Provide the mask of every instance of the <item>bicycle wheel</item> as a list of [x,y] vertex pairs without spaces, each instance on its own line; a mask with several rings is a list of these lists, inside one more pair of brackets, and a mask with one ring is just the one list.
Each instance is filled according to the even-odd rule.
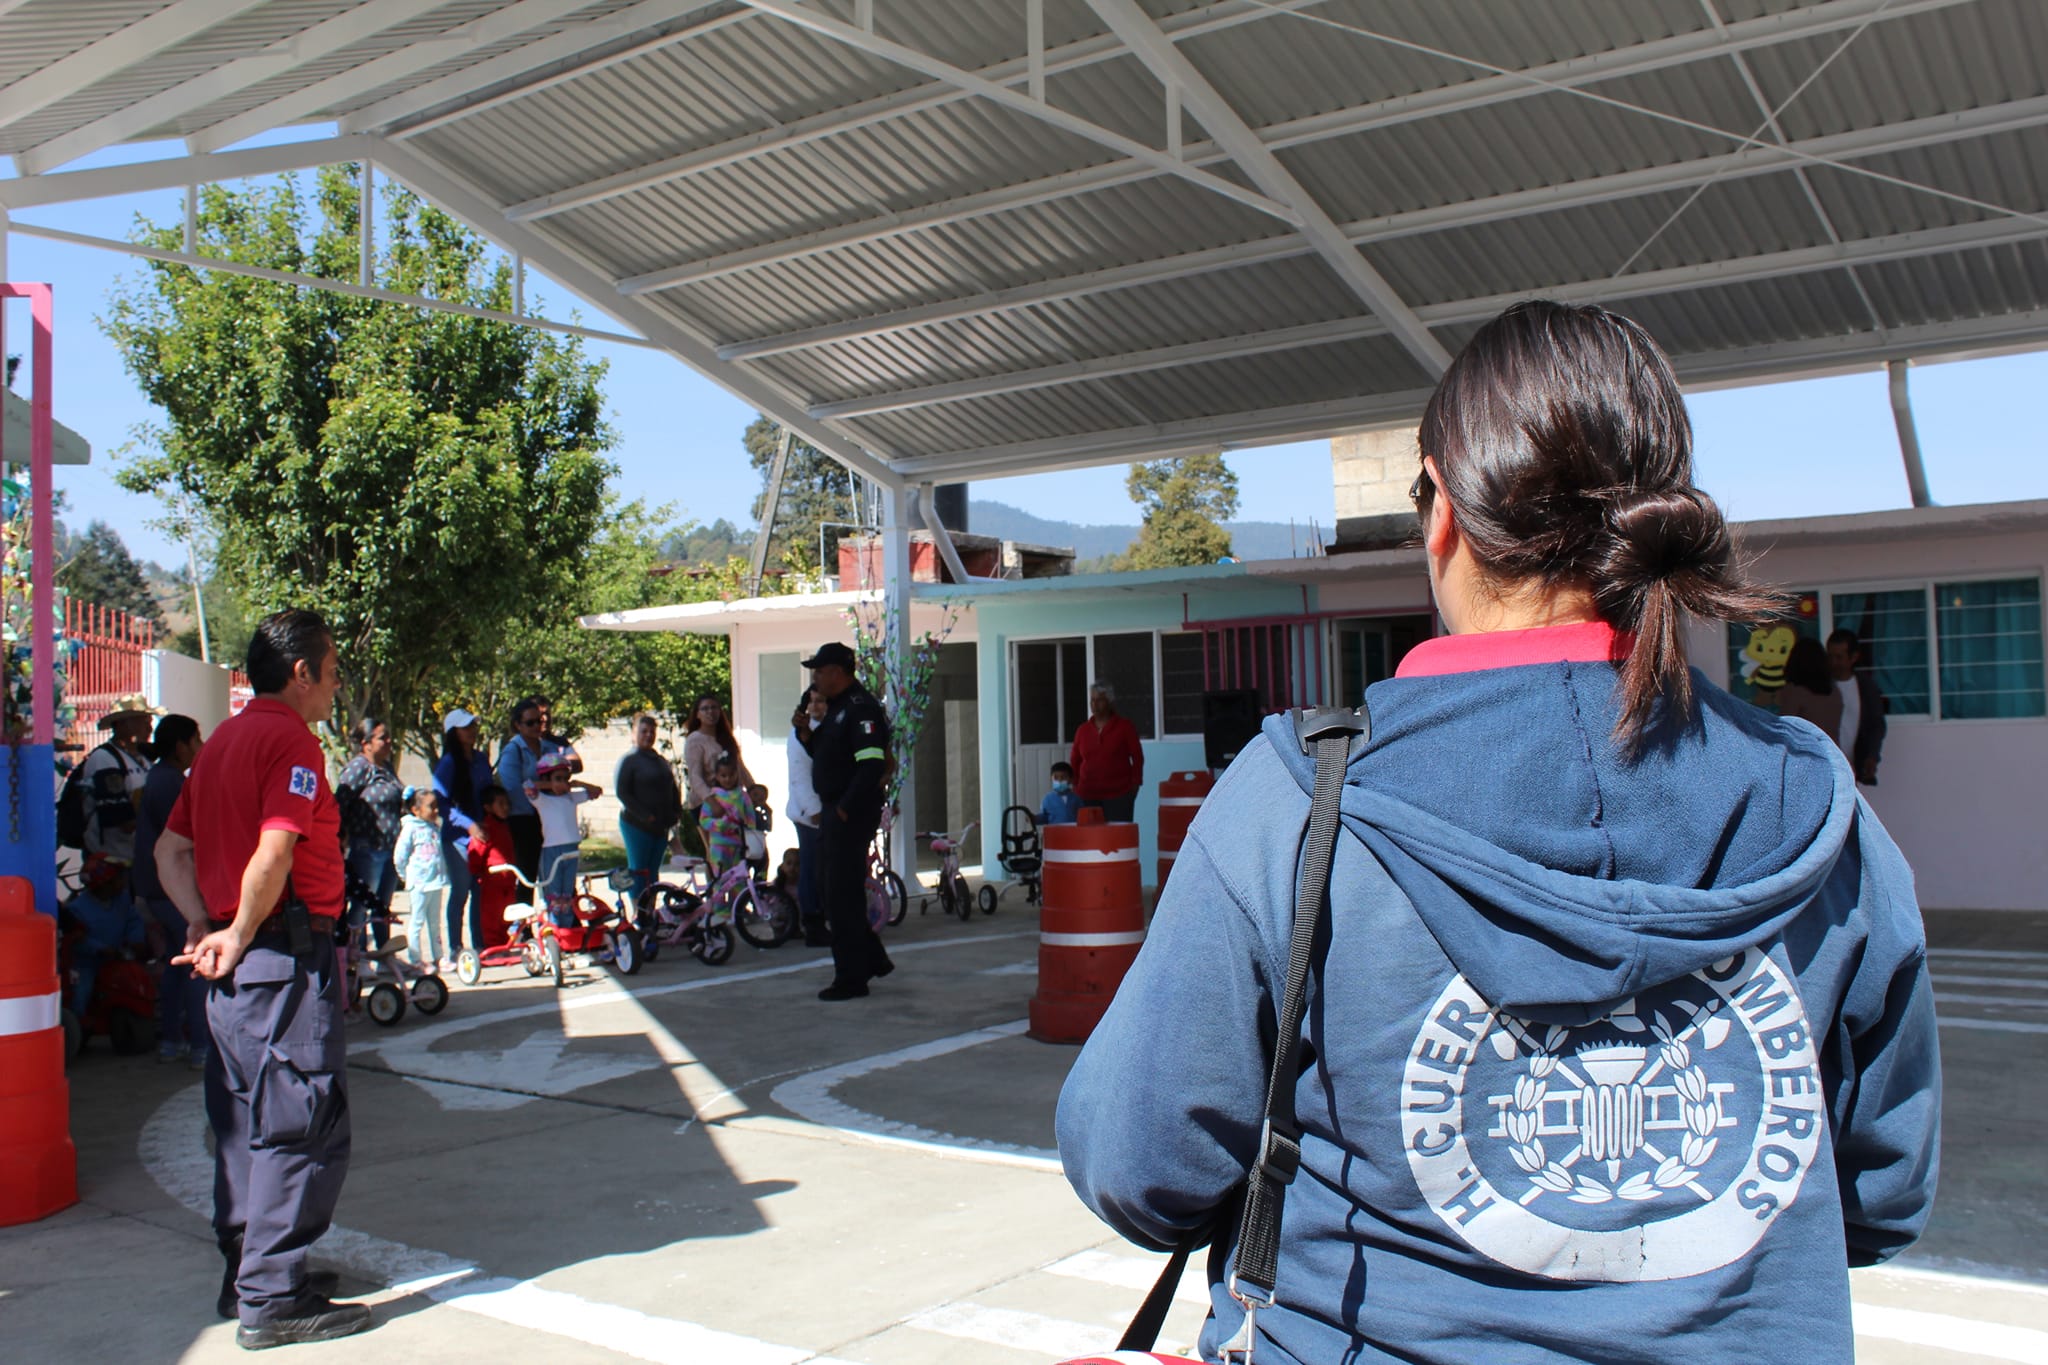
[[734,949],[734,941],[730,928],[724,924],[705,925],[691,944],[691,952],[707,965],[720,965],[729,959]]
[[974,901],[964,877],[954,874],[947,882],[951,889],[950,899],[955,912],[963,922],[971,919],[974,908]]
[[778,946],[789,938],[796,927],[797,915],[795,907],[788,897],[771,886],[761,885],[743,889],[734,906],[734,923],[741,935],[753,946],[766,949]]
[[883,871],[881,879],[892,903],[886,922],[891,926],[899,924],[907,914],[908,895],[904,880],[892,869]]
[[564,971],[562,953],[558,940],[550,934],[545,940],[543,950],[547,971],[552,977],[554,985],[559,989],[564,985]]

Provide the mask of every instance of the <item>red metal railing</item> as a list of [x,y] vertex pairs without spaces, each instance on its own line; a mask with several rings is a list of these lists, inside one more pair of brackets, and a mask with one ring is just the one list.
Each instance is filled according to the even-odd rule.
[[69,663],[67,699],[75,708],[75,718],[65,738],[85,749],[99,742],[98,721],[110,711],[118,698],[143,690],[143,652],[155,647],[154,624],[118,610],[67,598],[65,606],[65,636],[78,646]]
[[229,715],[238,715],[255,696],[249,679],[243,671],[238,669],[229,669]]

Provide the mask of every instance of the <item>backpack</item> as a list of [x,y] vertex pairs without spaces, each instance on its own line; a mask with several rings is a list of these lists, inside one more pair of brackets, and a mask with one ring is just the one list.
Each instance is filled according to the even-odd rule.
[[92,810],[83,777],[84,768],[93,754],[113,747],[113,741],[109,740],[91,750],[68,774],[57,800],[56,811],[56,840],[59,846],[82,850],[87,826]]

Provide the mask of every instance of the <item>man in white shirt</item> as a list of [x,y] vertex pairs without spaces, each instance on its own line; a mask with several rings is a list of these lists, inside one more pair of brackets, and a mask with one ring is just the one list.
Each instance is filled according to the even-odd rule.
[[1874,786],[1886,727],[1886,703],[1870,673],[1859,668],[1862,658],[1859,638],[1852,630],[1836,629],[1827,640],[1831,676],[1843,704],[1842,718],[1836,739],[1851,762],[1858,783]]
[[133,863],[138,798],[149,771],[148,747],[157,711],[140,694],[119,698],[98,726],[112,735],[85,758],[80,775],[86,798],[83,852],[102,854],[125,865]]

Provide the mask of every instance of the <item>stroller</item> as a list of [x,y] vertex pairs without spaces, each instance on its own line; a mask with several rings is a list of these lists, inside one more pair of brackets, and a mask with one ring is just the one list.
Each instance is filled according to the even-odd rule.
[[997,860],[1008,880],[999,891],[985,885],[982,893],[985,913],[993,913],[995,903],[1014,886],[1022,885],[1029,903],[1038,904],[1041,891],[1042,852],[1036,815],[1024,805],[1013,805],[1004,810]]
[[431,967],[413,963],[406,957],[407,939],[403,934],[391,933],[383,945],[374,943],[372,928],[382,926],[388,933],[395,922],[361,881],[351,875],[347,880],[348,913],[336,927],[336,938],[347,946],[345,995],[351,1006],[360,1006],[379,1027],[390,1027],[402,1020],[409,1005],[427,1017],[439,1014],[450,997],[445,982]]

